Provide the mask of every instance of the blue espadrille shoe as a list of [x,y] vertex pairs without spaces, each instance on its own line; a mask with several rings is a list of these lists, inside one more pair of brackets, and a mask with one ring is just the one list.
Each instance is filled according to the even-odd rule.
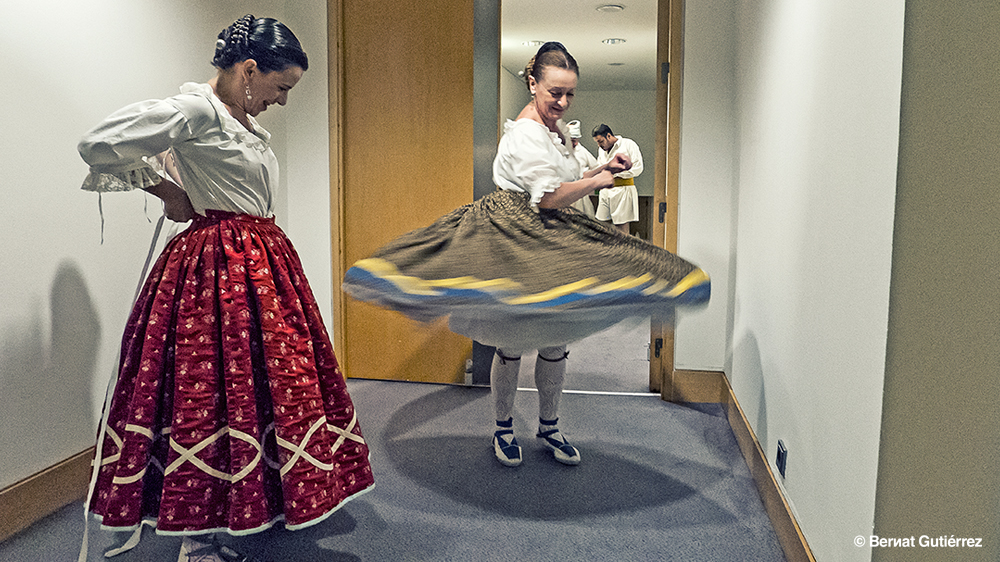
[[505,422],[496,421],[498,429],[495,433],[493,439],[493,444],[495,455],[501,464],[511,467],[519,466],[522,461],[521,448],[514,437],[512,428],[513,422],[511,417]]
[[540,420],[539,430],[536,436],[544,446],[552,451],[555,459],[561,463],[568,465],[575,465],[579,464],[581,459],[579,451],[567,442],[556,426],[558,419],[554,420]]

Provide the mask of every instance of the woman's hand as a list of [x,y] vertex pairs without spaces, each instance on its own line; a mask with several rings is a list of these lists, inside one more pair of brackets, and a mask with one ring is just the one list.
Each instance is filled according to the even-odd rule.
[[595,189],[602,189],[609,188],[614,186],[614,179],[613,174],[609,169],[604,169],[593,176],[593,179],[596,183]]
[[146,188],[145,190],[159,198],[163,201],[164,207],[164,213],[167,218],[176,222],[186,222],[194,218],[196,213],[190,200],[186,192],[180,186],[169,180],[165,179],[157,185]]
[[186,193],[182,191],[179,195],[169,199],[164,199],[164,213],[167,218],[176,222],[186,222],[194,218],[196,214],[192,204]]
[[626,154],[618,153],[605,165],[605,169],[611,172],[611,174],[615,174],[629,170],[632,166],[631,159]]

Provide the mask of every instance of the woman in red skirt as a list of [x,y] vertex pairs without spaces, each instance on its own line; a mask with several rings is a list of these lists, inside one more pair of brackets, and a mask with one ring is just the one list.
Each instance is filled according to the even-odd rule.
[[185,535],[179,561],[222,547],[212,539],[192,540],[190,536],[223,532],[236,535],[259,532],[280,521],[290,530],[313,525],[374,485],[367,448],[331,344],[297,254],[273,219],[273,189],[278,183],[278,166],[266,132],[253,118],[273,104],[285,105],[288,93],[309,66],[307,58],[293,32],[276,20],[246,15],[219,34],[213,62],[219,73],[206,84],[185,83],[178,96],[133,104],[114,113],[85,135],[78,149],[91,168],[83,189],[102,192],[142,189],[162,199],[168,219],[193,222],[165,248],[145,282],[124,332],[117,382],[98,441],[99,468],[88,506],[108,530],[128,531],[152,524],[160,534]]

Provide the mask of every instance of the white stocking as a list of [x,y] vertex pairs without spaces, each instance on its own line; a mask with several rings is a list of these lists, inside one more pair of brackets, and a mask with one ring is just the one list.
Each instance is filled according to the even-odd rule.
[[539,419],[552,421],[558,417],[558,409],[564,380],[566,365],[566,346],[559,346],[539,349],[535,365],[535,381],[539,396]]
[[491,390],[495,403],[496,421],[505,421],[511,418],[517,387],[520,364],[520,353],[507,351],[497,348],[491,367]]

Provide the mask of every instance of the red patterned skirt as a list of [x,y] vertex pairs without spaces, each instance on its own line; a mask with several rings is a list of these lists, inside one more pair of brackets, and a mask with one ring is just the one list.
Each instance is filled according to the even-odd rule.
[[315,524],[373,485],[367,447],[332,346],[296,252],[273,220],[210,210],[169,243],[153,267],[132,312],[123,337],[119,375],[101,439],[101,464],[90,506],[107,529],[133,529],[145,521],[165,534],[193,534],[222,531],[242,535],[266,529],[279,520],[292,529]]

